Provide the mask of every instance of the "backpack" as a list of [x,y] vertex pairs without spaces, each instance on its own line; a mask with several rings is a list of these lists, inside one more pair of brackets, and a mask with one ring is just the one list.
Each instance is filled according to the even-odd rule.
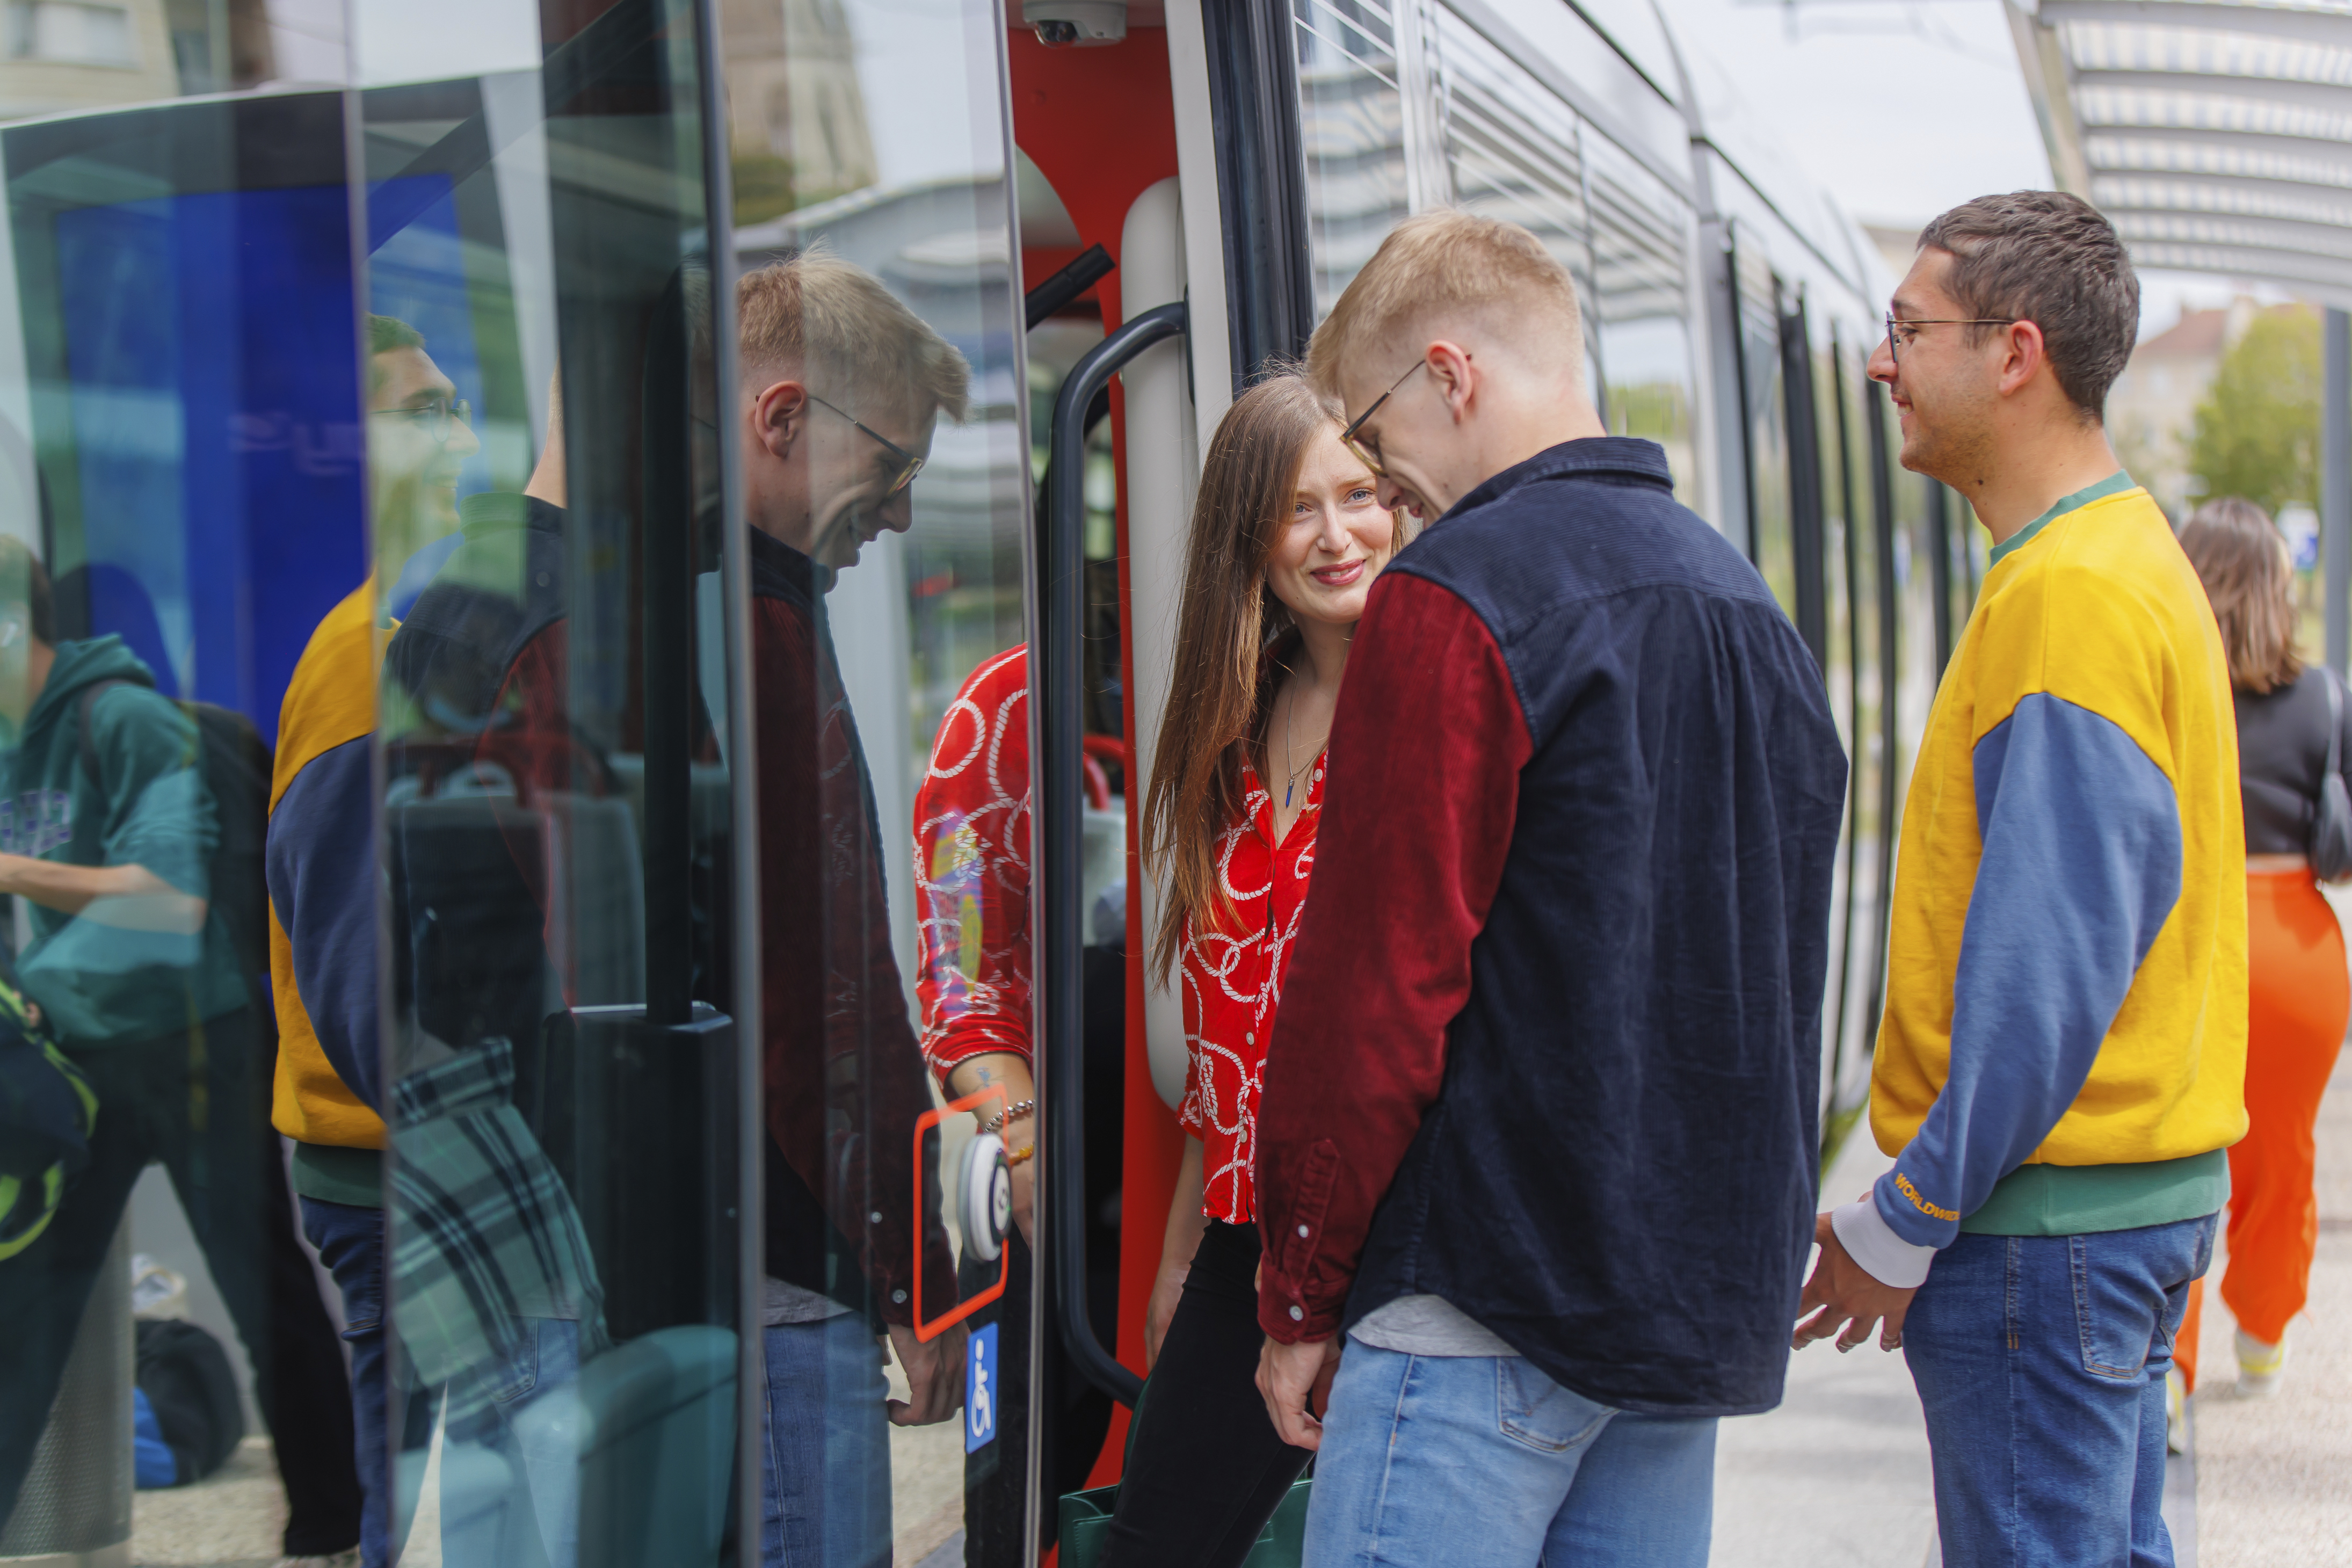
[[220,1342],[198,1325],[180,1320],[142,1320],[136,1322],[135,1388],[145,1396],[160,1436],[174,1461],[169,1485],[187,1485],[212,1474],[235,1452],[244,1434],[244,1413],[228,1359]]
[[[219,835],[208,865],[210,887],[209,909],[220,916],[237,959],[240,974],[257,1017],[271,1016],[265,853],[274,756],[249,719],[240,712],[207,702],[182,700],[174,704],[190,719],[196,731],[202,773],[215,804]],[[97,697],[110,688],[138,683],[110,679],[90,683],[79,698],[78,754],[82,770],[95,782],[103,778],[91,732],[90,713]]]
[[35,1021],[12,976],[0,971],[0,1263],[23,1251],[42,1235],[61,1202],[68,1183],[87,1167],[89,1158],[88,1142],[95,1122],[98,1100],[86,1079]]

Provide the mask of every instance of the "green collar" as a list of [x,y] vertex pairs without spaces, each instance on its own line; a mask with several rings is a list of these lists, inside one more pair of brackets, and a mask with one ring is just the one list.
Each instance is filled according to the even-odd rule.
[[2061,499],[2046,511],[2011,537],[1991,550],[1989,564],[1995,564],[2032,540],[2048,524],[2059,517],[2097,500],[2135,488],[2135,483],[2126,472],[2120,469],[2108,478]]

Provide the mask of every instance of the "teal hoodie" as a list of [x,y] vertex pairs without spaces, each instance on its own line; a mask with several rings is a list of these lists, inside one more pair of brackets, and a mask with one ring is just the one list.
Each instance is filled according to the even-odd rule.
[[[79,866],[139,865],[184,894],[209,899],[209,860],[218,839],[215,804],[204,781],[196,727],[177,705],[155,691],[149,668],[111,635],[57,645],[52,669],[14,752],[0,760],[0,850]],[[56,1035],[69,1047],[92,1047],[174,1034],[247,1005],[230,942],[218,914],[208,913],[202,935],[137,929],[94,906],[79,918],[26,900],[33,937],[17,960],[23,989],[41,1005]],[[93,780],[80,763],[81,693],[94,682],[124,681],[97,695],[88,711],[100,778]]]

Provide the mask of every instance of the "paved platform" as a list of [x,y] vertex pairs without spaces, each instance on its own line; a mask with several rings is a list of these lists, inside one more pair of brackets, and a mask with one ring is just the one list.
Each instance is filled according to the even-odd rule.
[[[2290,1329],[2290,1381],[2276,1398],[2250,1402],[2234,1397],[2233,1325],[2215,1289],[2227,1258],[2218,1253],[2208,1287],[2200,1353],[2207,1382],[2193,1404],[2193,1454],[2174,1463],[2165,1508],[2181,1568],[2352,1568],[2352,1050],[2345,1053],[2318,1123],[2320,1235],[2309,1309]],[[1792,1355],[1785,1404],[1771,1415],[1724,1422],[1719,1445],[1713,1568],[1937,1568],[1932,1487],[1925,1426],[1903,1357],[1868,1347],[1845,1354],[1822,1344]],[[1850,1142],[1824,1184],[1824,1202],[1856,1196],[1890,1164],[1863,1132]]]

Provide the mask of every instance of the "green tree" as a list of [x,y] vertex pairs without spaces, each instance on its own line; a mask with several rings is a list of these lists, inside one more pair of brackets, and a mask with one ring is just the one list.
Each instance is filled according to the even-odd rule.
[[2316,500],[2322,392],[2321,342],[2316,314],[2300,307],[2261,311],[2224,355],[2206,397],[2195,411],[2189,467],[2206,497],[2241,496],[2273,513],[2284,504]]

